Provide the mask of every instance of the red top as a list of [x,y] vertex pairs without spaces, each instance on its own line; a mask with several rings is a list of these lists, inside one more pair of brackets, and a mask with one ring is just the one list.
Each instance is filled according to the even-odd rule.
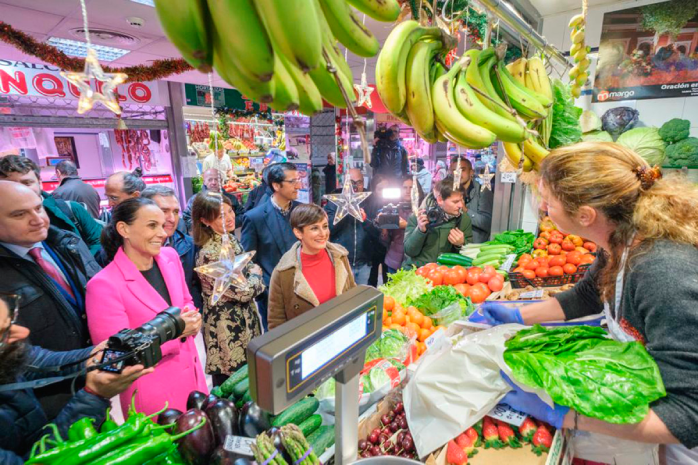
[[335,278],[335,272],[333,264],[326,249],[314,255],[306,254],[301,251],[301,263],[303,275],[316,296],[320,304],[321,304],[336,297]]

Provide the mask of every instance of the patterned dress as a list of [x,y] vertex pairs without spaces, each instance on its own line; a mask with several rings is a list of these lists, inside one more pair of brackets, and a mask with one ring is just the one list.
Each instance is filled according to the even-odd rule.
[[[210,298],[215,280],[205,275],[199,274],[202,285],[202,295],[204,300],[203,313],[203,333],[207,354],[206,373],[211,374],[219,374],[230,375],[246,362],[246,349],[251,339],[261,334],[261,322],[254,299],[265,290],[261,267],[250,262],[246,271],[247,285],[244,289],[230,286],[215,305],[210,305]],[[221,237],[216,235],[202,247],[197,256],[197,267],[220,260]],[[229,235],[236,254],[244,253],[242,246],[234,236]]]

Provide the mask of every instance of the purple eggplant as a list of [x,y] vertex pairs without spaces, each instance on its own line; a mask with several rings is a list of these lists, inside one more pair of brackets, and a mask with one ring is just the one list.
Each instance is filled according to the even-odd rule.
[[205,411],[207,409],[208,405],[212,403],[217,401],[219,398],[213,394],[209,394],[204,400],[200,409],[201,410]]
[[187,401],[186,406],[188,410],[195,409],[202,410],[202,407],[208,395],[202,392],[198,391],[192,391],[189,395]]
[[162,425],[166,425],[175,423],[178,418],[182,415],[182,412],[173,408],[171,408],[166,410],[158,416],[157,424]]
[[242,436],[253,438],[269,429],[271,427],[269,414],[260,408],[257,404],[252,401],[245,404],[241,410],[239,416],[239,431]]
[[225,399],[217,399],[216,401],[208,403],[205,412],[211,423],[217,446],[224,445],[227,435],[239,435],[239,426],[238,411],[232,401]]
[[206,423],[201,428],[182,438],[178,442],[179,446],[179,450],[190,465],[206,465],[215,448],[215,440],[210,421],[202,411],[197,409],[191,409],[180,416],[177,420],[174,434],[176,434],[190,430],[201,422],[203,418],[207,419]]
[[219,446],[214,452],[210,460],[210,465],[252,465],[252,462],[248,457],[226,450],[223,446]]

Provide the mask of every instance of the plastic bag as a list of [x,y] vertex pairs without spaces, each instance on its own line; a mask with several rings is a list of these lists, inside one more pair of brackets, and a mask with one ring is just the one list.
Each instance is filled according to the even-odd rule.
[[434,324],[434,325],[447,327],[452,323],[460,319],[462,315],[462,308],[459,302],[454,302],[441,310],[440,312],[435,313],[430,316]]
[[576,458],[583,460],[620,465],[659,465],[658,452],[658,446],[655,444],[649,444],[630,441],[608,436],[584,431],[574,430],[572,437],[572,447]]

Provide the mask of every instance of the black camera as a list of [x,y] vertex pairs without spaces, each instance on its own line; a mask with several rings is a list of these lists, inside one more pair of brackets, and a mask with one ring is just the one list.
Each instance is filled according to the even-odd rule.
[[[109,338],[106,349],[104,350],[101,362],[101,370],[120,374],[124,367],[141,364],[146,368],[154,366],[162,359],[161,345],[180,336],[184,331],[185,323],[181,316],[181,310],[175,307],[171,307],[159,313],[150,321],[135,329],[124,329]],[[110,364],[111,360],[115,362]]]
[[429,222],[426,228],[431,228],[439,226],[447,222],[446,214],[442,208],[437,206],[433,206],[426,210],[426,215]]
[[402,202],[397,204],[390,203],[388,204],[378,211],[378,215],[375,221],[376,227],[383,229],[399,229],[400,211],[410,210],[410,203],[406,202]]

